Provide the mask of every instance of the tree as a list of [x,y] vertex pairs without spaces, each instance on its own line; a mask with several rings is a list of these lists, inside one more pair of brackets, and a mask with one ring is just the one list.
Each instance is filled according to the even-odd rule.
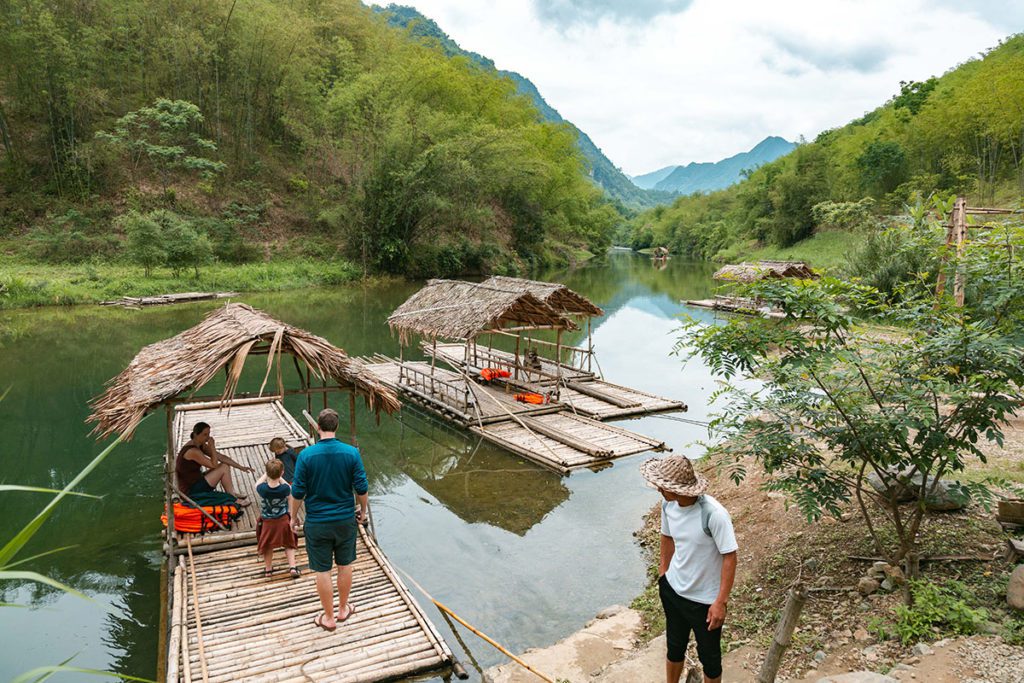
[[150,276],[153,268],[165,263],[168,255],[163,230],[160,224],[147,215],[142,215],[135,211],[119,217],[117,221],[118,226],[125,232],[127,239],[127,255],[134,263],[143,266],[146,278]]
[[211,261],[213,252],[211,243],[207,235],[200,233],[190,221],[173,212],[165,210],[158,210],[148,214],[148,219],[154,221],[160,226],[166,253],[164,264],[171,269],[175,277],[180,276],[181,271],[189,267],[193,267],[195,276],[199,277],[199,267]]
[[906,178],[906,159],[902,148],[898,142],[877,140],[869,143],[863,152],[857,159],[857,167],[859,171],[862,186],[865,190],[874,192],[881,195],[891,192]]
[[202,177],[209,178],[225,169],[225,163],[202,156],[217,151],[214,141],[199,136],[193,130],[204,121],[198,106],[183,100],[170,100],[159,98],[152,105],[129,113],[117,120],[112,131],[98,131],[95,138],[106,142],[121,150],[132,164],[133,173],[137,171],[143,164],[147,164],[160,175],[163,188],[166,192],[169,174],[180,169],[198,173]]
[[[727,383],[720,393],[730,398],[728,407],[712,421],[712,434],[724,438],[714,449],[737,481],[746,475],[741,458],[751,456],[770,476],[768,488],[788,492],[808,519],[840,514],[844,504],[855,500],[878,552],[897,562],[916,550],[922,521],[930,500],[946,485],[950,496],[989,503],[992,493],[985,483],[939,482],[945,477],[963,471],[971,459],[986,461],[978,439],[1002,443],[1003,428],[1024,396],[1024,365],[1017,341],[993,320],[929,296],[885,303],[874,288],[828,279],[817,281],[767,281],[741,287],[740,295],[780,302],[787,317],[782,322],[754,317],[737,318],[724,325],[704,326],[690,322],[679,345],[688,345],[727,381],[745,372],[764,380],[762,387],[751,389]],[[904,334],[859,334],[852,311],[861,311],[903,325]],[[892,528],[896,546],[887,546],[881,524]]]

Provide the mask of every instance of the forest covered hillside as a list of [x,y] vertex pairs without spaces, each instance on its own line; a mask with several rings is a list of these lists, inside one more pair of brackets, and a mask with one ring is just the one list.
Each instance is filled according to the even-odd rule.
[[669,166],[650,173],[634,177],[633,182],[639,187],[686,195],[723,189],[743,179],[744,172],[749,172],[790,152],[797,145],[777,136],[769,136],[749,150],[715,162],[692,162],[685,165]]
[[448,54],[465,56],[485,69],[511,80],[516,86],[518,92],[532,100],[544,118],[549,122],[568,125],[576,136],[577,143],[588,164],[588,171],[594,181],[614,200],[629,209],[654,206],[671,202],[677,193],[670,191],[656,191],[643,188],[632,182],[597,146],[587,134],[565,119],[543,97],[533,82],[517,72],[497,69],[493,61],[488,57],[463,49],[443,31],[437,23],[411,7],[392,4],[378,10],[388,19],[390,25],[407,30],[413,36],[434,43]]
[[8,263],[132,262],[154,271],[177,273],[209,263],[299,259],[306,263],[345,262],[357,271],[428,275],[514,270],[607,247],[620,214],[589,178],[571,126],[547,122],[532,101],[517,94],[515,84],[463,57],[450,57],[387,25],[386,19],[355,0],[339,0],[153,3],[140,0],[101,0],[85,4],[65,1],[13,0],[0,6],[0,248]]
[[842,127],[824,131],[789,154],[757,169],[740,183],[718,192],[680,197],[670,206],[654,208],[639,215],[616,237],[618,242],[638,248],[667,244],[675,253],[722,260],[738,259],[759,250],[776,254],[813,236],[818,240],[833,232],[867,235],[877,230],[882,216],[905,213],[906,207],[932,196],[967,195],[971,204],[1019,207],[1024,193],[1024,35],[1011,36],[996,47],[940,76],[920,82],[904,82],[891,100]]

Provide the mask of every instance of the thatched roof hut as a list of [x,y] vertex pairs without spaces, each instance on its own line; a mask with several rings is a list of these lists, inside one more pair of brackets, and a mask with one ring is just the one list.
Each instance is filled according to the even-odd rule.
[[757,261],[725,266],[714,273],[713,278],[717,280],[742,282],[747,283],[765,279],[797,278],[802,279],[815,279],[819,277],[805,262],[778,261]]
[[363,395],[371,409],[393,412],[401,406],[395,393],[327,340],[301,329],[287,325],[252,307],[239,303],[230,303],[210,313],[197,325],[173,337],[144,347],[121,373],[109,381],[105,392],[91,401],[93,411],[87,421],[97,423],[94,432],[102,437],[117,433],[129,437],[147,412],[163,402],[206,383],[224,368],[228,368],[228,378],[222,398],[226,402],[233,396],[247,356],[251,354],[267,353],[267,378],[274,358],[283,353],[291,354],[304,362],[316,378],[354,389]]
[[409,335],[416,334],[432,339],[441,338],[456,340],[469,339],[484,331],[509,326],[527,327],[537,329],[549,328],[576,329],[576,325],[561,313],[529,292],[461,281],[433,279],[396,309],[387,320],[391,329],[398,332],[403,345],[407,343]]
[[581,295],[562,284],[539,281],[503,276],[493,276],[483,283],[486,286],[520,292],[527,292],[551,306],[564,315],[581,316],[591,317],[603,315],[603,310]]

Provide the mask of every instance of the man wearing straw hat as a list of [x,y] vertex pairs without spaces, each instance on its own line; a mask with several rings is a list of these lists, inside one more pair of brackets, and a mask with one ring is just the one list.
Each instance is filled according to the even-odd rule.
[[642,476],[662,494],[659,578],[659,592],[666,618],[667,657],[666,662],[666,679],[668,683],[678,683],[683,672],[690,633],[694,634],[699,659],[703,667],[705,683],[719,683],[722,675],[721,650],[721,629],[726,617],[728,599],[735,576],[738,548],[729,514],[721,504],[705,493],[709,480],[694,471],[690,460],[682,456],[670,456],[665,458],[648,460],[641,465]]

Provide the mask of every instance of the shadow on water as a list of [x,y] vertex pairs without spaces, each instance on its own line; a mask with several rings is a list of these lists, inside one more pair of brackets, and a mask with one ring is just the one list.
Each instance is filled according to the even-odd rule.
[[[644,565],[631,534],[658,495],[643,485],[635,467],[645,456],[626,459],[599,473],[584,471],[564,479],[437,421],[408,411],[399,418],[374,419],[359,403],[358,434],[369,476],[378,536],[389,557],[441,600],[513,650],[546,645],[577,629],[605,605],[628,602],[644,585]],[[6,585],[0,599],[31,605],[31,609],[4,609],[0,679],[6,680],[30,668],[76,656],[75,663],[151,678],[156,661],[160,557],[161,457],[165,447],[163,415],[155,415],[87,480],[82,488],[103,500],[65,500],[25,553],[68,545],[77,547],[32,563],[32,568],[83,590],[108,609],[34,585]],[[205,303],[135,311],[92,307],[0,313],[0,389],[12,388],[0,408],[0,428],[7,452],[0,482],[60,487],[101,450],[84,423],[90,399],[145,346],[192,326],[219,303]],[[671,260],[661,269],[642,256],[614,254],[576,271],[544,273],[537,277],[562,281],[602,306],[606,314],[594,322],[593,340],[608,379],[686,401],[692,418],[702,419],[714,382],[704,366],[671,356],[681,313],[712,320],[713,314],[684,307],[681,299],[705,297],[711,290],[712,265]],[[398,344],[383,322],[389,313],[420,286],[416,282],[389,282],[360,287],[248,295],[240,298],[278,318],[326,337],[352,355],[397,354]],[[668,442],[678,452],[699,455],[699,449],[685,445],[702,437],[702,429],[655,416],[619,423]],[[42,494],[0,494],[0,539],[6,539],[47,502]],[[258,389],[265,366],[252,359],[241,389]],[[501,656],[468,638],[483,666],[501,662]],[[285,404],[296,417],[306,405],[304,397],[289,397]],[[565,335],[567,344],[586,343],[585,329]],[[427,611],[444,632],[444,624],[431,607]],[[221,388],[214,382],[203,393],[215,393]],[[347,399],[331,403],[347,411]]]

